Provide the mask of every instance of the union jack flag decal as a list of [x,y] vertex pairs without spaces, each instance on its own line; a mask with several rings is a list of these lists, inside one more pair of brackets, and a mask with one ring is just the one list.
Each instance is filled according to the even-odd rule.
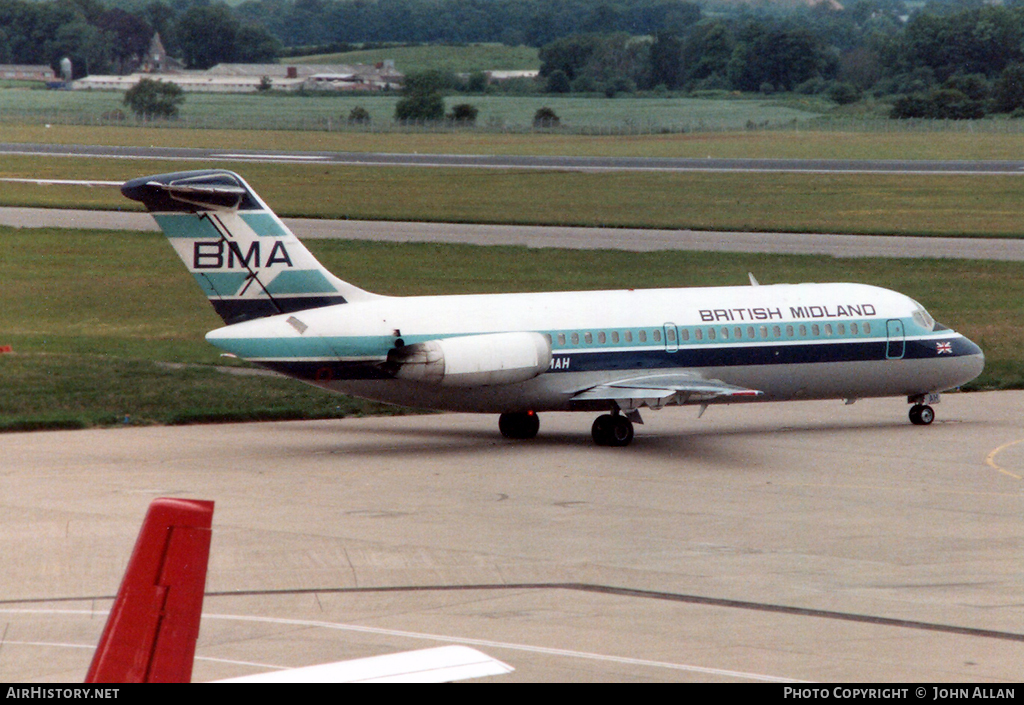
[[937,354],[952,354],[952,348],[951,343],[947,342],[940,342],[936,344],[936,348]]

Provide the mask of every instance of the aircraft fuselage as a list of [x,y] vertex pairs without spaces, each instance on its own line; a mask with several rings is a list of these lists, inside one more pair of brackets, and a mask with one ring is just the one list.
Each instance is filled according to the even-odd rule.
[[[684,399],[675,403],[872,397],[902,395],[909,397],[956,387],[980,374],[984,359],[981,350],[967,338],[934,323],[921,306],[898,292],[860,284],[804,284],[792,285],[418,297],[385,297],[247,321],[210,332],[207,340],[226,351],[269,368],[325,388],[385,402],[427,408],[481,412],[602,409],[609,405],[572,399],[577,392],[611,380],[684,371],[764,392],[748,399]],[[387,366],[389,352],[433,340],[511,332],[539,332],[550,344],[550,360],[545,369],[528,379],[511,383],[464,387],[397,378]]]

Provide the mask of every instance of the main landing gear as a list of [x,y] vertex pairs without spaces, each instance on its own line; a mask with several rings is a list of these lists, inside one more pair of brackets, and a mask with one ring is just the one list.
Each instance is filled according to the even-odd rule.
[[592,427],[592,437],[598,446],[622,447],[627,445],[633,440],[634,434],[633,423],[625,416],[617,413],[599,416],[595,421]]
[[[628,417],[617,413],[601,415],[596,419],[592,427],[592,435],[595,443],[599,446],[622,447],[630,444],[634,436],[633,422]],[[502,413],[499,417],[499,429],[503,437],[516,440],[526,440],[534,438],[537,434],[539,429],[539,417],[534,411]]]
[[535,411],[502,413],[499,418],[499,429],[503,437],[511,439],[522,440],[532,439],[537,435],[539,428],[539,418]]
[[935,413],[931,406],[923,404],[916,404],[909,410],[909,417],[911,422],[916,425],[928,425],[932,423],[935,417]]

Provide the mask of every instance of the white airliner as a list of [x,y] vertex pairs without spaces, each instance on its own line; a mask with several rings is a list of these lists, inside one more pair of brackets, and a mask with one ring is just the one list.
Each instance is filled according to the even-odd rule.
[[727,287],[408,297],[380,296],[355,287],[328,272],[238,175],[221,169],[156,175],[132,180],[121,186],[125,197],[144,202],[227,326],[207,333],[207,340],[232,355],[332,391],[410,407],[500,414],[499,429],[507,438],[526,439],[538,434],[538,411],[601,411],[591,430],[597,445],[629,445],[641,407],[834,398],[851,402],[864,397],[905,396],[912,405],[909,417],[914,424],[931,424],[939,393],[970,381],[983,370],[984,354],[975,343],[936,322],[919,303],[899,293],[867,285],[845,283],[778,285]]

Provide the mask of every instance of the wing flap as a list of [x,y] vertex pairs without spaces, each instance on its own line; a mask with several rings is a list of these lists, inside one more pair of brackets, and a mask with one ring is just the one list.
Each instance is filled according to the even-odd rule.
[[701,403],[724,397],[739,398],[760,396],[764,392],[712,379],[706,379],[695,374],[682,374],[657,375],[619,380],[598,385],[580,391],[572,397],[570,401],[613,401],[625,408],[637,408],[644,405],[656,409],[669,404]]

